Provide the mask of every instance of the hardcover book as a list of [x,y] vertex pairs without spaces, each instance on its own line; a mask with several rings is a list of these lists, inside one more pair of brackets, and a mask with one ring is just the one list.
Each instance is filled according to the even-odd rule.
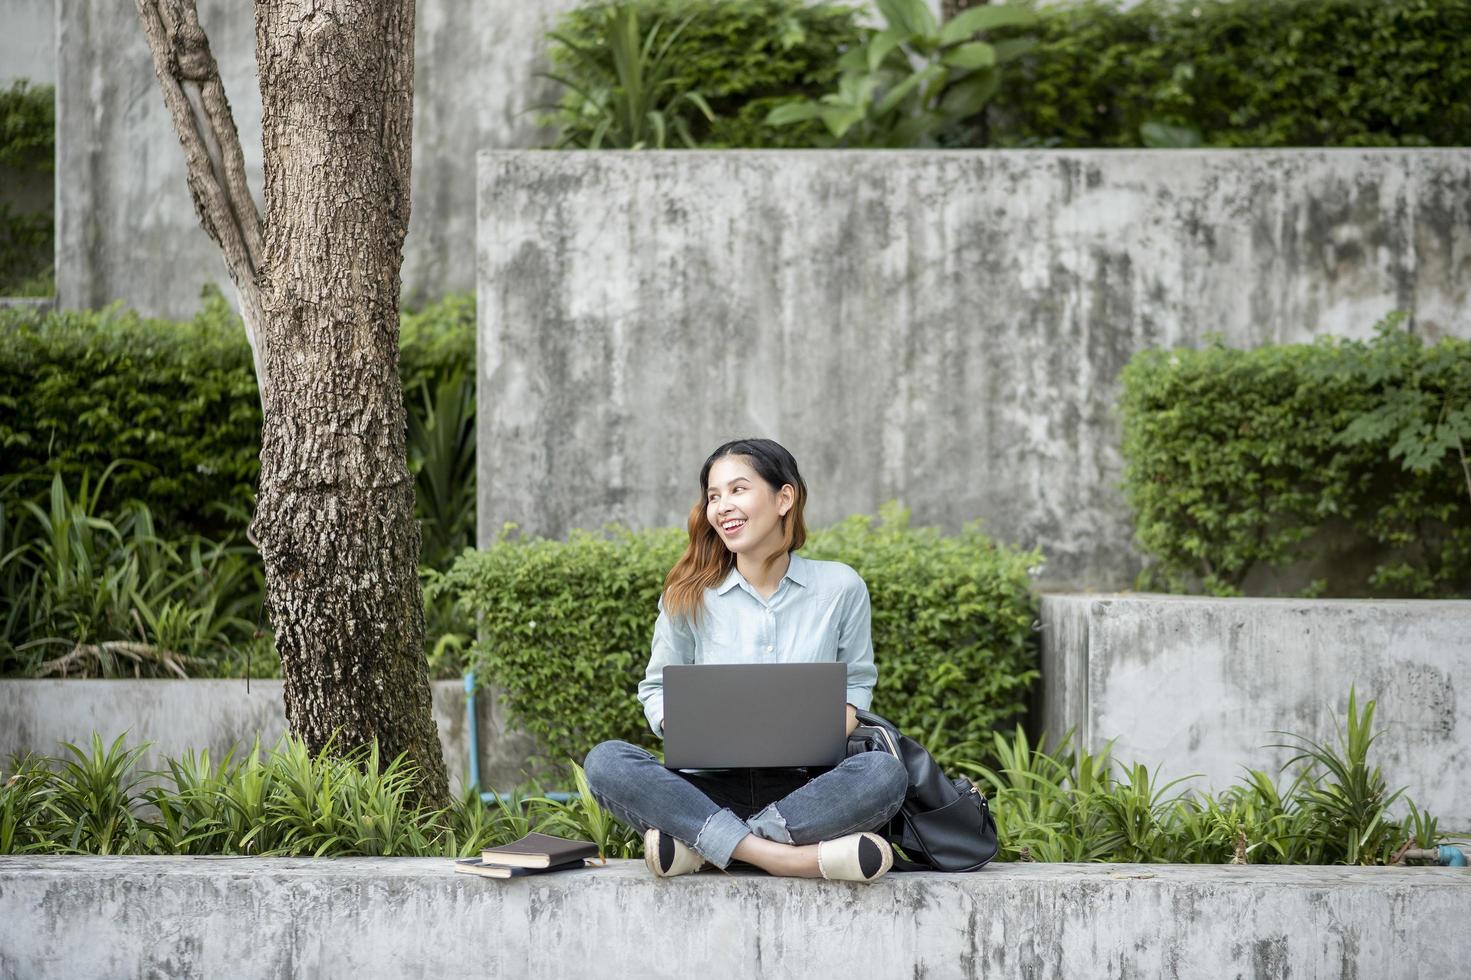
[[488,863],[477,857],[456,859],[455,872],[502,879],[531,875],[544,874],[584,867],[584,859],[580,858],[543,868],[512,867]]
[[570,840],[550,835],[533,832],[514,842],[482,851],[482,860],[487,863],[511,867],[549,869],[555,865],[597,857],[599,853],[597,846],[590,842]]

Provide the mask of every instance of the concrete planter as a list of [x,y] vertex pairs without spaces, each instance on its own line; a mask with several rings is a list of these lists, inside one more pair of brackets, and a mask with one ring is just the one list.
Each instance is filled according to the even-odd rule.
[[1471,601],[1400,601],[1201,598],[1151,595],[1051,595],[1043,597],[1043,725],[1053,739],[1072,728],[1081,744],[1096,752],[1112,739],[1115,758],[1161,767],[1164,778],[1200,773],[1216,788],[1234,782],[1244,764],[1274,772],[1292,753],[1266,746],[1284,740],[1272,731],[1288,731],[1330,743],[1345,714],[1351,685],[1361,701],[1378,700],[1374,726],[1387,732],[1371,749],[1371,762],[1380,765],[1391,788],[1406,786],[1411,798],[1440,818],[1444,828],[1471,829],[1471,698],[1455,689],[1471,678]]
[[[266,750],[286,731],[281,680],[263,680],[241,680],[0,680],[0,765],[8,764],[11,754],[25,751],[54,756],[64,754],[63,740],[84,746],[95,730],[109,743],[118,735],[129,731],[128,744],[155,743],[139,762],[143,768],[158,768],[166,756],[181,756],[185,750],[209,748],[212,758],[221,759],[232,743],[240,743],[244,752],[258,735]],[[482,786],[487,789],[507,789],[524,780],[523,770],[534,746],[525,735],[508,731],[503,708],[484,691],[476,697]],[[432,681],[433,712],[454,792],[464,785],[469,768],[465,695],[462,681]]]
[[971,875],[893,874],[870,886],[714,872],[660,881],[635,862],[500,883],[456,874],[445,859],[65,858],[0,856],[0,977],[67,978],[83,976],[402,977],[618,978],[623,977],[1262,977],[1455,977],[1471,962],[1471,872],[1462,869],[999,864]]

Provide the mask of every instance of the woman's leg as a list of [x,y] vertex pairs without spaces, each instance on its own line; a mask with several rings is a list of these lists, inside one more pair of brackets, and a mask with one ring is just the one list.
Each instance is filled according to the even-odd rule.
[[777,792],[782,796],[745,820],[752,833],[737,845],[732,856],[780,876],[819,877],[816,843],[883,826],[899,809],[907,793],[908,777],[902,762],[887,753],[867,752],[847,758],[838,766],[809,780],[792,773],[771,773],[758,782],[758,795],[764,782],[768,799]]
[[837,766],[794,788],[747,819],[745,823],[752,833],[764,839],[784,844],[804,845],[881,827],[899,811],[909,786],[907,770],[901,761],[886,752],[871,751],[850,756]]
[[750,827],[729,807],[736,804],[736,793],[722,799],[711,799],[723,797],[721,779],[700,778],[702,789],[677,772],[669,771],[646,750],[622,741],[606,741],[594,747],[584,760],[584,770],[594,799],[621,820],[643,832],[652,826],[691,846],[707,860],[723,869],[727,866],[738,843],[750,834]]

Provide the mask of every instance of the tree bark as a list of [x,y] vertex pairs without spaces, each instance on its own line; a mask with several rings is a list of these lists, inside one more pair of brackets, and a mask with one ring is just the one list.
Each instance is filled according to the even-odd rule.
[[221,248],[228,274],[236,288],[244,327],[251,348],[262,401],[269,386],[262,349],[260,297],[256,280],[262,253],[261,217],[248,188],[238,132],[207,37],[199,23],[194,0],[135,0],[165,101],[186,156],[187,182],[202,226]]
[[257,49],[265,165],[265,263],[260,277],[267,371],[272,380],[263,426],[259,503],[253,527],[266,567],[267,605],[282,660],[288,723],[315,750],[337,734],[337,746],[359,745],[376,736],[386,759],[405,751],[422,772],[421,797],[437,806],[448,803],[447,780],[434,721],[424,653],[419,529],[414,517],[414,485],[406,463],[405,413],[398,369],[400,266],[409,217],[414,0],[256,0]]
[[264,414],[258,507],[250,532],[264,559],[267,609],[282,662],[288,725],[314,751],[343,752],[377,738],[384,764],[402,752],[420,770],[417,798],[433,808],[448,804],[448,783],[433,716],[423,644],[423,605],[418,573],[420,538],[405,450],[405,416],[398,370],[400,267],[409,218],[414,0],[256,0],[256,46],[262,109],[266,215],[263,223],[246,186],[239,138],[193,0],[136,0],[165,99],[186,154],[189,187],[204,227],[222,248],[255,353]]

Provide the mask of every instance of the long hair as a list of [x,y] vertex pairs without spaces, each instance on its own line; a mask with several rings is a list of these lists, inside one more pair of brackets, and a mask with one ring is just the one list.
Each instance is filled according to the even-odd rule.
[[807,497],[807,489],[791,453],[773,440],[751,438],[724,443],[708,457],[700,472],[700,498],[690,512],[688,522],[689,543],[683,555],[666,576],[663,596],[665,612],[672,618],[687,617],[698,623],[704,608],[704,591],[720,584],[735,564],[736,555],[728,550],[706,516],[709,471],[715,462],[729,455],[745,459],[774,493],[787,483],[794,487],[794,502],[786,515],[780,518],[784,546],[766,560],[768,569],[784,554],[801,548],[805,542],[806,531],[803,513]]

